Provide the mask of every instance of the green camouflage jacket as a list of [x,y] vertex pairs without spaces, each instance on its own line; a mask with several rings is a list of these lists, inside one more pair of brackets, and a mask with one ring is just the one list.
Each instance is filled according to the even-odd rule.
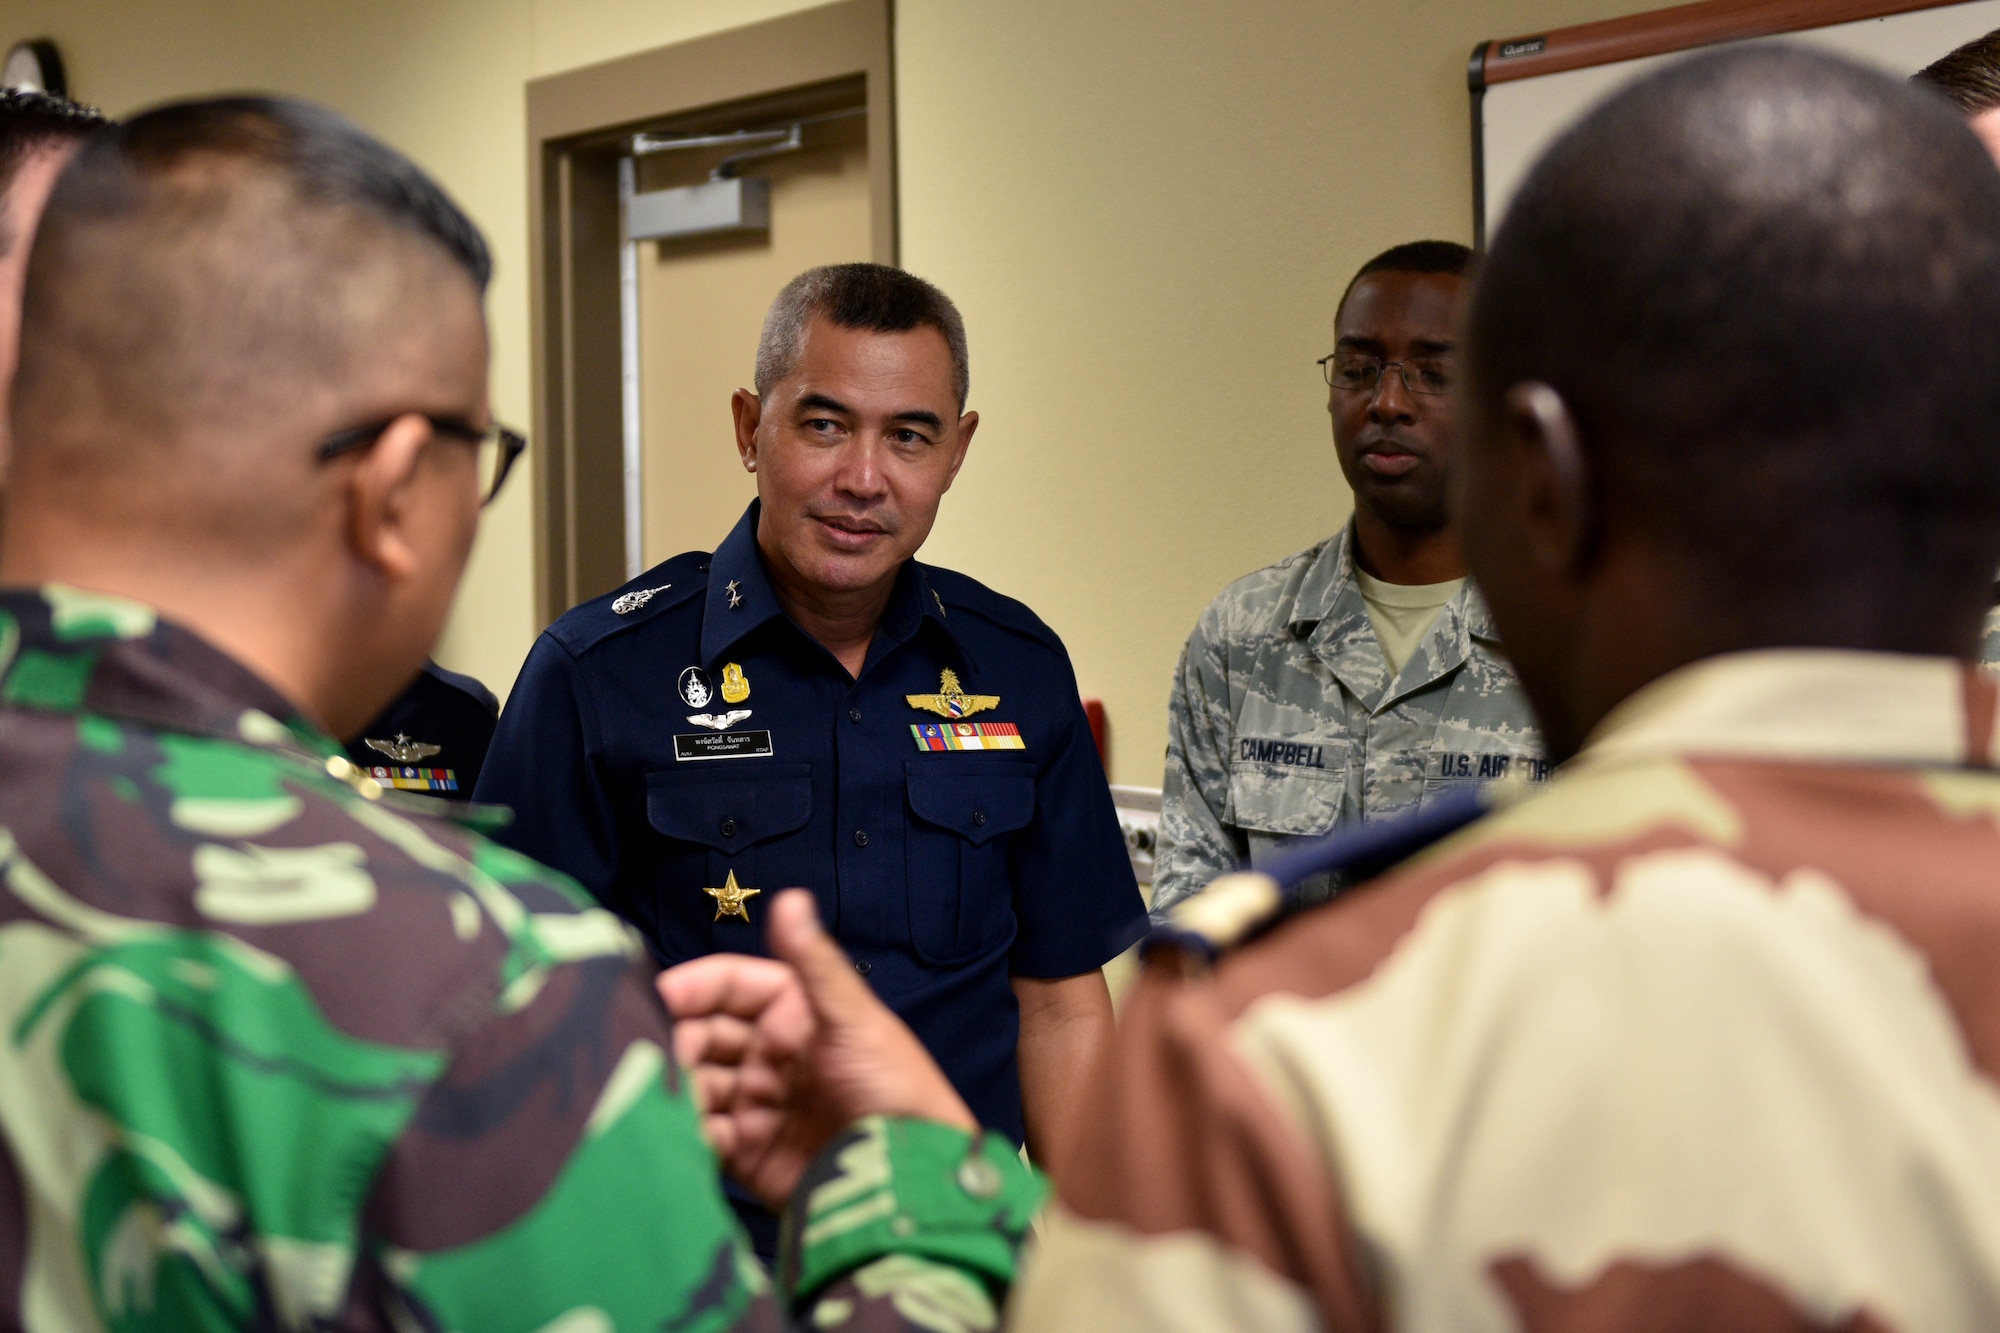
[[[1152,907],[1155,917],[1245,860],[1260,866],[1284,841],[1357,820],[1376,820],[1412,810],[1444,790],[1511,772],[1546,777],[1539,736],[1529,705],[1503,656],[1486,607],[1470,583],[1442,609],[1430,632],[1393,679],[1353,573],[1352,522],[1338,536],[1238,580],[1216,597],[1197,623],[1180,658],[1170,699],[1170,729]],[[1321,883],[1308,891],[1324,895],[1338,886]]]
[[783,1275],[775,1290],[742,1241],[670,1059],[670,1026],[628,932],[565,879],[441,817],[445,804],[384,792],[267,686],[220,652],[135,604],[53,587],[0,593],[0,1330],[370,1329],[607,1331],[811,1327],[990,1328],[1040,1187],[1007,1145],[907,1121],[862,1122],[822,1157],[795,1204]]

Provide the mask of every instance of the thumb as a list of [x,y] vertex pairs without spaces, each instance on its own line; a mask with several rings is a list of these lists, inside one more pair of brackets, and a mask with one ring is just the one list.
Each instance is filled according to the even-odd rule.
[[877,1003],[873,992],[857,974],[848,956],[824,929],[818,917],[816,901],[810,890],[790,889],[779,894],[773,905],[766,934],[772,954],[795,970],[801,980],[813,1011],[824,1023],[837,1024],[849,1020]]

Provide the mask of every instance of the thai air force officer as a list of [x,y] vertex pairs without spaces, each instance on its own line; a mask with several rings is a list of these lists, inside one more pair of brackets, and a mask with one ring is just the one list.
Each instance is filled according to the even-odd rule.
[[516,808],[505,842],[570,874],[643,933],[663,965],[716,951],[763,952],[763,908],[778,889],[804,885],[873,988],[922,1037],[980,1120],[1048,1159],[1113,1028],[1112,1005],[1099,969],[1142,931],[1145,915],[1063,643],[1031,610],[963,575],[915,561],[979,424],[964,408],[968,379],[963,320],[943,292],[894,268],[858,263],[805,272],[775,299],[757,353],[756,390],[733,395],[737,448],[759,496],[714,552],[684,553],[559,619],[536,643],[506,706],[476,796]]

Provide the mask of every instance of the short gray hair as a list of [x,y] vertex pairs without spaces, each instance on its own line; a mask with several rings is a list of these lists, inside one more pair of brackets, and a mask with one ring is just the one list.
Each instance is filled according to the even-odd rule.
[[969,393],[969,365],[964,322],[955,304],[939,288],[898,268],[874,263],[851,263],[813,268],[792,279],[772,302],[763,326],[756,360],[755,387],[761,399],[796,368],[809,322],[817,315],[842,328],[890,333],[907,332],[920,327],[935,328],[944,339],[950,355],[959,409],[963,412]]

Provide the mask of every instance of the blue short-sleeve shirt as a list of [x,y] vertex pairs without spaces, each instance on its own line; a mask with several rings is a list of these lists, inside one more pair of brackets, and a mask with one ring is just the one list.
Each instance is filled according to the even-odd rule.
[[[764,952],[764,910],[775,890],[799,885],[816,893],[824,919],[882,998],[917,1032],[983,1123],[1021,1139],[1017,1011],[1009,977],[1058,978],[1099,968],[1141,933],[1146,919],[1067,655],[1057,636],[1025,607],[964,576],[906,562],[858,680],[783,613],[756,546],[757,504],[713,554],[686,553],[562,617],[537,641],[508,700],[475,796],[516,810],[500,840],[575,877],[643,933],[663,966],[715,951]],[[733,890],[750,891],[740,917],[726,910]]]

